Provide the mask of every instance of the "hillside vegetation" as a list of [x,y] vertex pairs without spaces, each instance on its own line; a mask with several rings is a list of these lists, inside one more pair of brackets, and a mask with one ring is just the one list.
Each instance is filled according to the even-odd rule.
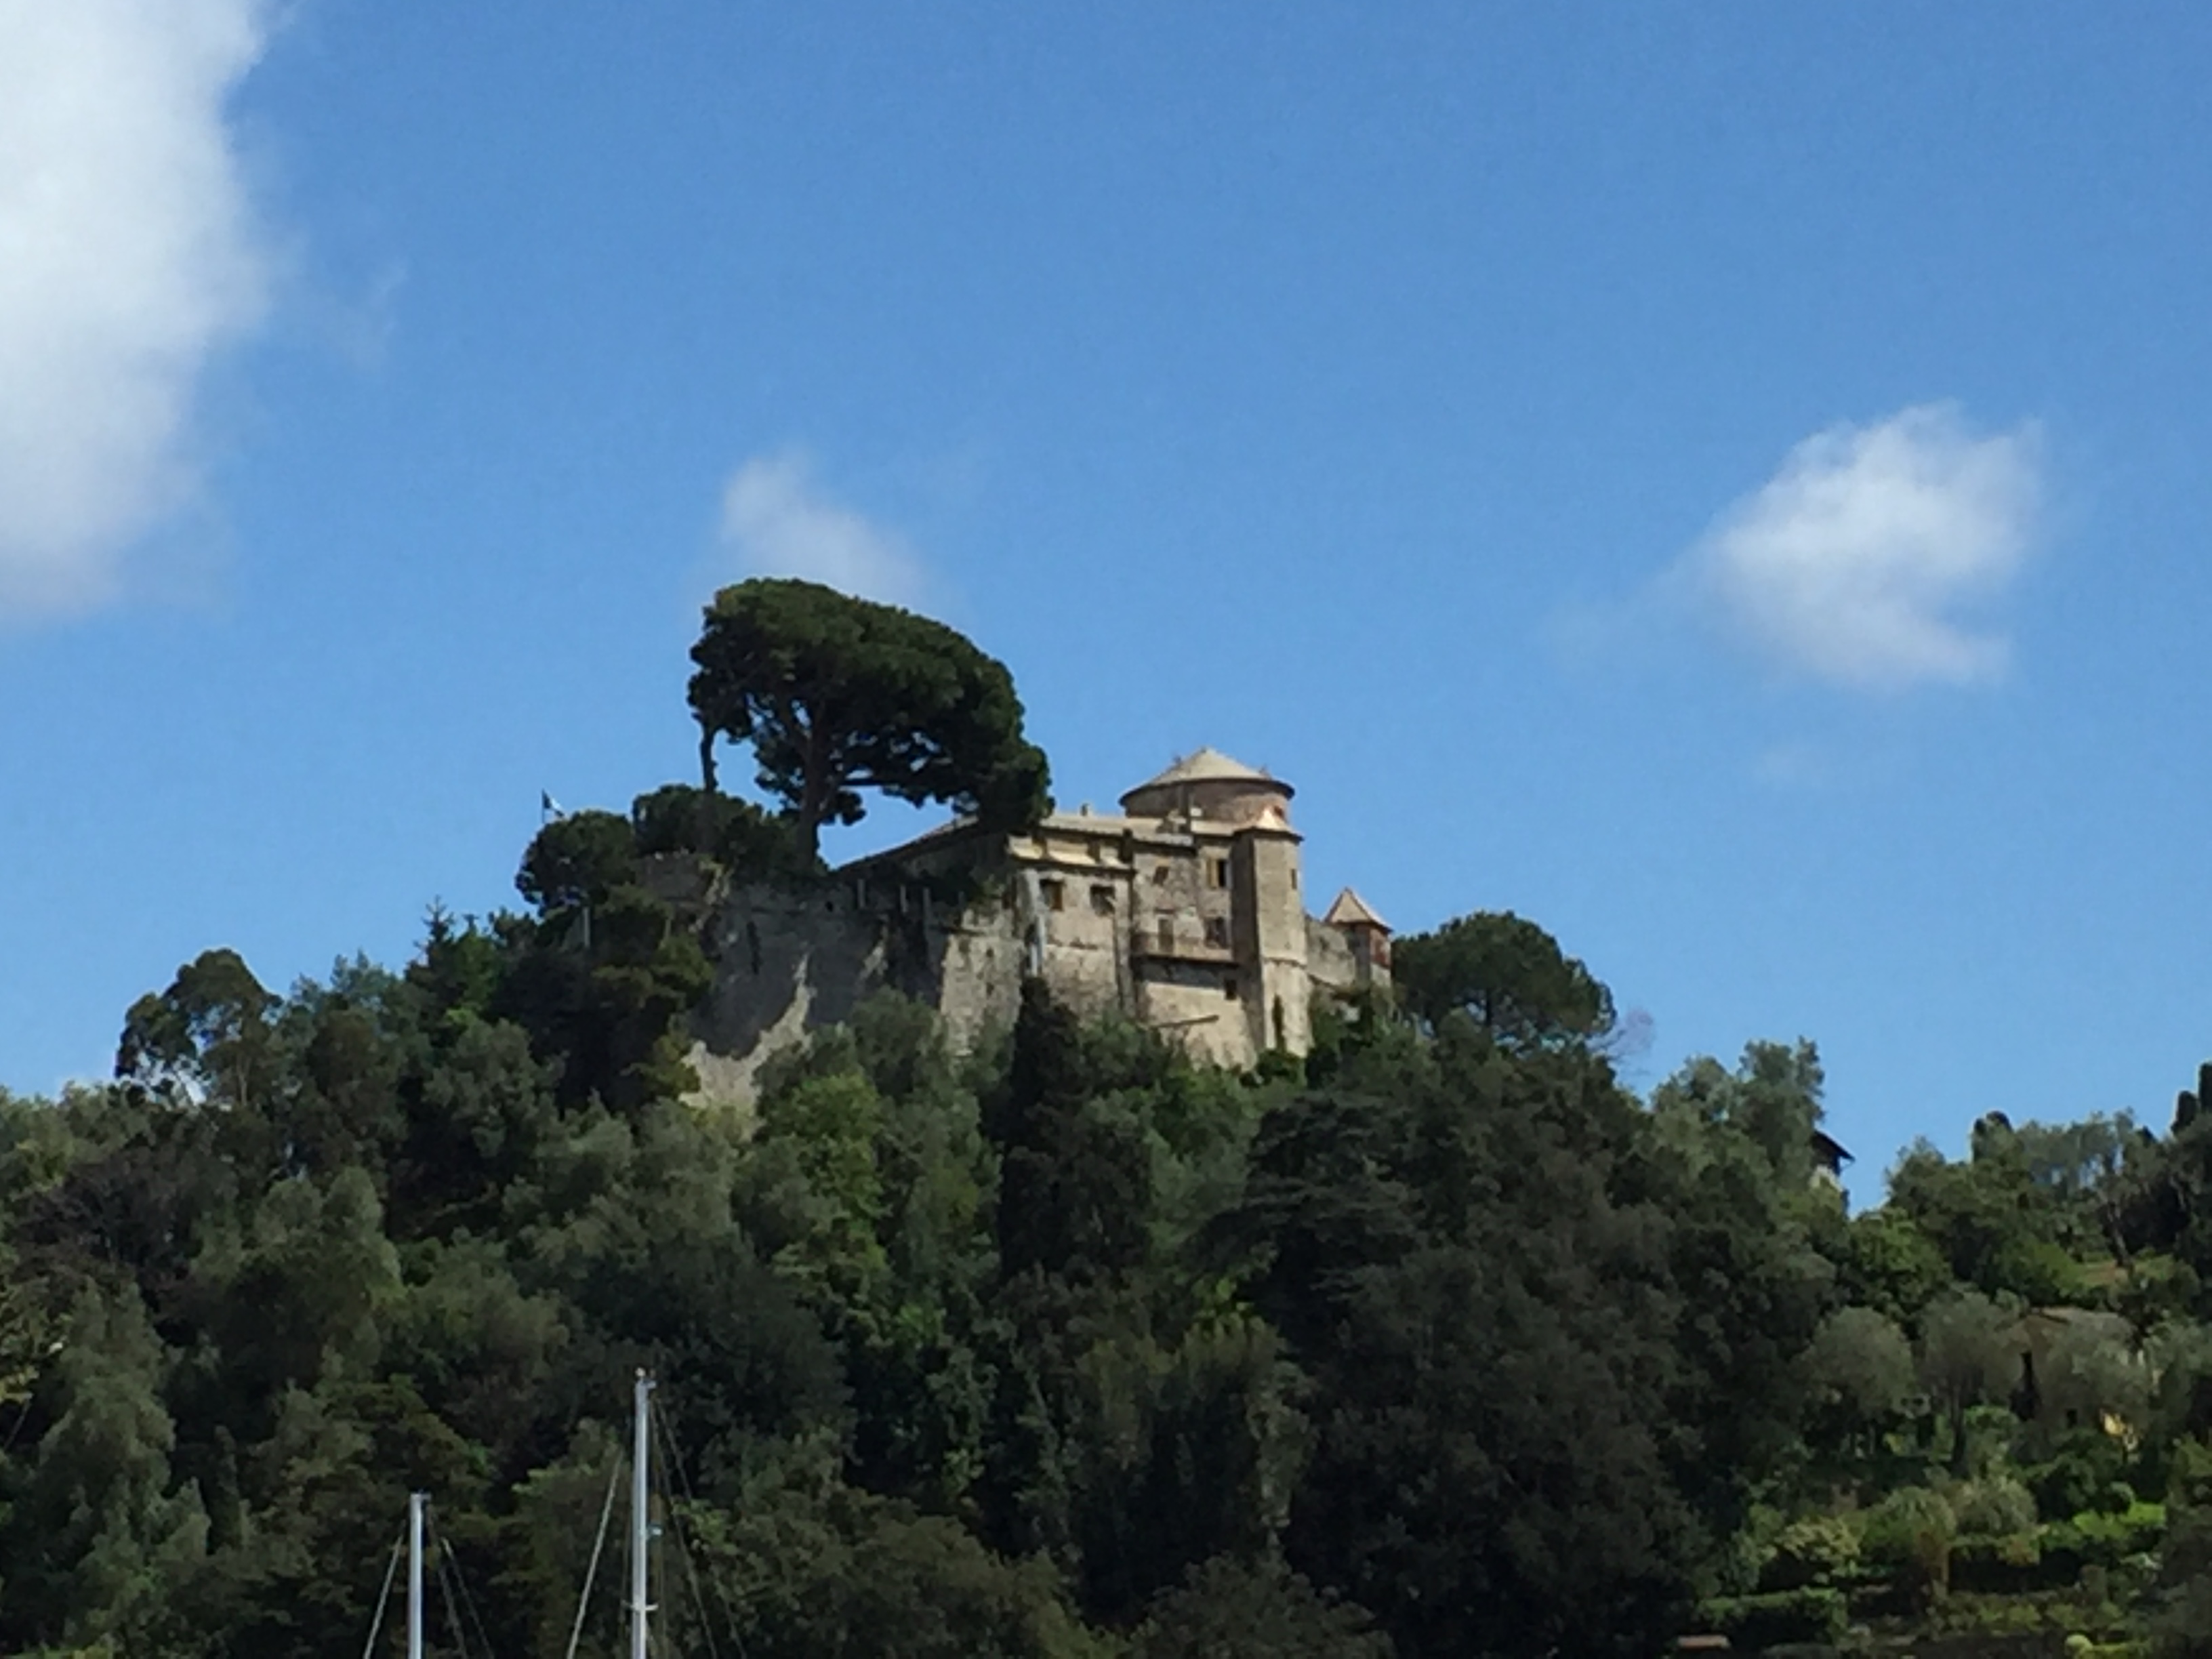
[[[359,960],[274,995],[228,951],[208,951],[125,1014],[113,1082],[46,1100],[0,1097],[0,1652],[258,1658],[355,1652],[368,1637],[409,1491],[433,1495],[438,1654],[563,1655],[624,1439],[630,1377],[651,1370],[664,1413],[660,1651],[771,1659],[1657,1655],[1683,1632],[1859,1648],[1954,1633],[2187,1656],[2212,1652],[2212,1128],[2202,1082],[2161,1136],[2113,1117],[2052,1127],[1983,1117],[1964,1160],[1905,1149],[1877,1206],[1852,1216],[1822,1169],[1821,1070],[1811,1044],[1753,1042],[1735,1065],[1698,1060],[1640,1098],[1614,1075],[1606,988],[1534,922],[1479,913],[1399,945],[1400,997],[1326,1012],[1316,1051],[1238,1074],[1196,1066],[1156,1034],[1078,1020],[1032,985],[1012,1027],[956,1054],[931,1010],[886,994],[775,1063],[747,1112],[690,1103],[684,1022],[714,972],[695,933],[651,890],[650,860],[672,853],[801,883],[818,866],[789,816],[676,787],[547,826],[522,860],[526,912],[465,921],[433,910],[416,957],[395,970]],[[621,1613],[611,1593],[583,1610],[585,1651],[614,1651]]]

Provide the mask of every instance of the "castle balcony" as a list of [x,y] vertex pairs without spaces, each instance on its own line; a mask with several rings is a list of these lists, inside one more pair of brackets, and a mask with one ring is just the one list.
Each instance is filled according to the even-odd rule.
[[1198,924],[1188,919],[1174,919],[1148,925],[1140,922],[1130,931],[1130,955],[1135,961],[1179,962],[1212,967],[1233,967],[1237,962],[1236,951],[1225,937],[1208,939]]

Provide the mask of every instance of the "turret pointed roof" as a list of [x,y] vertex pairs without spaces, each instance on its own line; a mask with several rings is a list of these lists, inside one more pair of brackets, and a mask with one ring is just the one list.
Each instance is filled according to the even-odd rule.
[[1323,919],[1326,924],[1342,927],[1370,927],[1387,933],[1391,931],[1389,926],[1352,888],[1346,886],[1335,898]]
[[1274,778],[1264,769],[1250,767],[1208,745],[1177,760],[1159,775],[1127,793],[1133,793],[1183,784],[1220,781],[1255,783],[1272,787],[1287,796],[1294,793],[1290,785]]

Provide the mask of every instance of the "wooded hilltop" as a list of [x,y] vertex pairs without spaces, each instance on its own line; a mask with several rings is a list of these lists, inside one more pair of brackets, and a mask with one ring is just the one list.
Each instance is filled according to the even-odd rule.
[[[1082,1023],[1032,984],[1012,1026],[957,1054],[930,1008],[884,994],[772,1063],[750,1109],[696,1103],[684,1024],[714,973],[698,938],[641,879],[642,860],[680,850],[759,880],[818,881],[817,827],[858,817],[871,787],[1013,823],[1044,809],[1047,775],[1003,667],[940,625],[795,583],[745,583],[718,597],[696,657],[702,780],[548,823],[521,856],[522,911],[467,919],[432,908],[414,958],[392,969],[358,959],[276,994],[231,951],[209,950],[125,1012],[112,1082],[0,1101],[0,1652],[240,1659],[356,1652],[370,1636],[409,1492],[432,1495],[437,1654],[565,1655],[641,1368],[658,1378],[665,1439],[659,1652],[769,1659],[1356,1659],[1663,1654],[1686,1632],[1725,1633],[1737,1650],[1942,1650],[2212,1655],[2212,1067],[2160,1132],[2118,1115],[2052,1126],[1982,1116],[1963,1160],[1921,1142],[1897,1155],[1881,1204],[1852,1215],[1832,1178],[1814,1045],[1753,1041],[1733,1064],[1698,1059],[1640,1097],[1615,1075],[1606,987],[1533,921],[1476,911],[1396,945],[1396,993],[1318,1018],[1313,1053],[1218,1071],[1134,1025]],[[719,793],[715,744],[751,750],[761,802]],[[614,1651],[622,1610],[610,1592],[582,1609],[582,1651]]]

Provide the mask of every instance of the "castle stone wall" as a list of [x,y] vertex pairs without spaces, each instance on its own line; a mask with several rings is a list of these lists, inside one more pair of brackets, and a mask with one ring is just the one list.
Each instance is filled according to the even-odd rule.
[[1359,966],[1346,933],[1315,918],[1306,918],[1307,972],[1314,989],[1348,996],[1360,988]]
[[1251,1040],[1248,1006],[1242,994],[1232,997],[1224,986],[1231,976],[1218,967],[1190,960],[1146,962],[1140,976],[1137,1018],[1181,1043],[1194,1056],[1218,1065],[1242,1067],[1255,1064],[1258,1054]]
[[[1160,816],[1059,814],[1006,837],[958,823],[855,864],[805,890],[760,887],[717,890],[708,870],[672,863],[649,878],[673,902],[699,916],[718,976],[695,1021],[694,1060],[706,1095],[750,1102],[762,1063],[815,1028],[845,1020],[866,996],[889,988],[937,1007],[960,1048],[1017,1018],[1024,979],[1037,974],[1061,1001],[1089,1018],[1119,1013],[1155,1028],[1204,1060],[1244,1068],[1271,1049],[1306,1053],[1314,994],[1351,994],[1388,974],[1368,960],[1370,942],[1305,914],[1299,840],[1282,810],[1290,787],[1206,750],[1123,799],[1133,806],[1151,800]],[[1362,923],[1388,938],[1363,905]]]
[[728,892],[708,918],[704,943],[717,968],[710,992],[693,1015],[691,1060],[708,1097],[749,1102],[756,1093],[758,1068],[776,1052],[801,1042],[810,1030],[845,1021],[866,996],[888,988],[937,1007],[956,1046],[969,1047],[993,1024],[1010,1024],[1017,1013],[1026,949],[1017,911],[1001,903],[974,902],[955,907],[928,898],[921,886],[873,880],[824,884],[800,889],[750,884]]

